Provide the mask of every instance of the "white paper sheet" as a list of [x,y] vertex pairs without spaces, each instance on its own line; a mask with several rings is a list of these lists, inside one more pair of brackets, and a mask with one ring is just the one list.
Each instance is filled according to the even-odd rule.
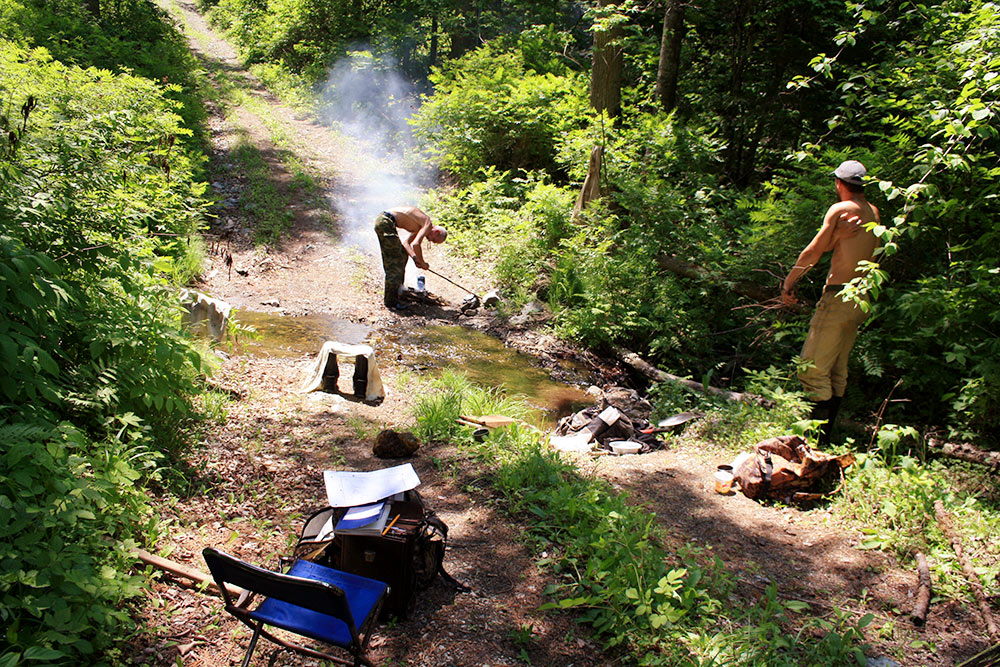
[[354,472],[324,471],[324,478],[329,504],[333,507],[348,507],[373,503],[388,497],[414,488],[421,483],[411,464],[407,464],[370,472]]

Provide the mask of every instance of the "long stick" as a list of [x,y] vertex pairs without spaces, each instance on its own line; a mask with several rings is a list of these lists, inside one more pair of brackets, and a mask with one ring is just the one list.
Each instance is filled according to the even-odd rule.
[[465,291],[473,295],[473,296],[477,296],[473,291],[459,284],[447,277],[433,270],[434,269],[427,268],[426,270],[431,273],[441,278]]
[[978,576],[964,554],[960,537],[954,527],[950,517],[945,510],[942,502],[938,499],[934,504],[937,520],[943,532],[951,543],[986,624],[988,635],[995,640],[1000,635]]
[[917,553],[916,558],[918,569],[918,591],[916,597],[916,604],[911,614],[911,619],[915,625],[922,626],[926,623],[926,619],[931,596],[931,582],[928,564],[925,556],[921,553]]
[[[212,576],[197,569],[150,553],[137,547],[132,553],[141,561],[179,577],[193,581],[197,584],[207,583],[207,591],[219,594],[219,589]],[[227,584],[230,594],[237,597],[243,592],[240,588]]]

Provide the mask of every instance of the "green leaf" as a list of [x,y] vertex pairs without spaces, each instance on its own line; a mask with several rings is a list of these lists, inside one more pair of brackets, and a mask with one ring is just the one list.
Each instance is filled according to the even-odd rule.
[[23,657],[25,660],[48,661],[52,661],[66,657],[66,653],[51,648],[39,646],[32,646],[25,650]]

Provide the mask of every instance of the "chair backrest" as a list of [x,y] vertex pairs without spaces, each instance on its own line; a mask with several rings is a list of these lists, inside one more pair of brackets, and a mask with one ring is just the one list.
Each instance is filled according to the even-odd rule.
[[216,582],[223,591],[228,606],[234,606],[225,587],[228,583],[258,594],[339,618],[347,623],[353,634],[355,623],[345,593],[339,588],[330,583],[273,572],[245,562],[212,547],[203,549],[203,555]]

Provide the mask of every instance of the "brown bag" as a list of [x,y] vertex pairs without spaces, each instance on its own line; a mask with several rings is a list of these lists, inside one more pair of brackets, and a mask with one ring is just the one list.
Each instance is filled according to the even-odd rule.
[[321,527],[331,521],[335,524],[348,508],[327,507],[316,512],[307,519],[294,552],[295,557],[381,581],[389,585],[390,589],[382,609],[382,620],[391,616],[406,617],[414,600],[415,593],[430,586],[438,574],[458,590],[469,590],[444,571],[443,564],[448,528],[435,513],[426,507],[420,495],[414,490],[405,492],[403,501],[390,501],[389,519],[384,534],[366,535],[321,535]]
[[743,493],[749,498],[768,498],[789,501],[817,500],[833,493],[839,488],[824,492],[816,491],[829,476],[836,474],[842,479],[842,470],[855,462],[853,454],[835,456],[812,450],[800,435],[774,437],[756,444],[753,453],[742,462],[734,473],[734,479],[738,482]]

